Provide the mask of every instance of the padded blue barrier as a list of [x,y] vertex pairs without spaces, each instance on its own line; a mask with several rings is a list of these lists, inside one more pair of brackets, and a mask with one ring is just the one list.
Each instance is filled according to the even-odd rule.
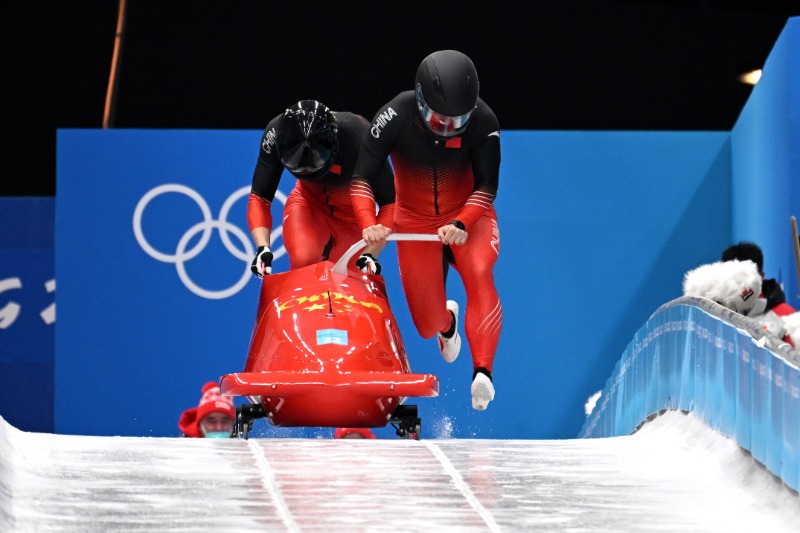
[[762,329],[757,322],[735,313],[709,300],[684,296],[661,306],[635,334],[606,384],[599,401],[580,432],[582,438],[610,437],[632,434],[648,418],[664,410],[691,411],[710,427],[733,439],[788,486],[797,491],[800,484],[800,352]]

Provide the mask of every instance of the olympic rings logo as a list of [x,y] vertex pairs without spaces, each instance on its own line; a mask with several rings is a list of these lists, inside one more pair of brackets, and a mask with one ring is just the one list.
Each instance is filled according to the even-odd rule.
[[[149,190],[137,203],[133,217],[133,229],[137,242],[148,255],[161,262],[175,264],[178,276],[186,288],[198,296],[209,299],[223,299],[234,295],[241,291],[252,277],[250,265],[255,253],[255,249],[248,232],[231,223],[227,219],[233,204],[238,200],[249,195],[251,188],[247,186],[238,189],[225,200],[217,218],[213,218],[209,205],[201,195],[190,187],[178,184],[165,184]],[[142,228],[142,220],[145,210],[150,202],[157,197],[169,193],[180,193],[195,201],[203,215],[203,220],[189,228],[177,242],[175,253],[171,254],[156,250],[145,237]],[[186,270],[186,263],[199,255],[206,247],[215,228],[219,233],[220,238],[227,251],[236,258],[245,262],[244,273],[236,283],[226,289],[215,291],[200,287],[190,278]],[[271,233],[271,242],[275,242],[282,233],[282,225]],[[274,260],[285,254],[285,246],[273,250]],[[191,249],[186,249],[192,238],[202,231],[198,242]],[[275,198],[285,205],[286,195],[276,190]],[[242,244],[241,248],[235,246],[231,239],[231,234]]]

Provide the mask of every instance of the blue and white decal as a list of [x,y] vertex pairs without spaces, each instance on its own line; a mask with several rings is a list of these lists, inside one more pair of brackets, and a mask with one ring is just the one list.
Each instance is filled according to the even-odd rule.
[[329,344],[344,345],[348,345],[348,338],[347,331],[338,329],[326,329],[322,330],[317,330],[316,334],[317,336],[317,344],[322,345]]

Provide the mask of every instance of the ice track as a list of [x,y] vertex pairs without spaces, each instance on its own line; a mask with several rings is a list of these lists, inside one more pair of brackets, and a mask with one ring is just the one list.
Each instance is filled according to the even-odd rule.
[[2,532],[218,531],[377,532],[435,531],[706,532],[800,532],[800,498],[731,441],[708,428],[691,415],[670,411],[643,426],[635,435],[617,438],[555,441],[493,440],[379,440],[277,439],[223,440],[69,436],[20,432],[0,419],[0,528]]

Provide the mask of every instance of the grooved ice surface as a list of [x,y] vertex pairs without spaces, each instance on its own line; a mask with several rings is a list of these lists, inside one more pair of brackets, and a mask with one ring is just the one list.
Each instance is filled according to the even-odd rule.
[[691,415],[669,412],[644,425],[636,435],[618,438],[552,441],[498,440],[392,440],[272,439],[231,440],[68,436],[20,432],[0,419],[0,532],[166,531],[366,531],[373,532],[438,531],[703,532],[800,531],[800,498],[731,441],[703,425]]

